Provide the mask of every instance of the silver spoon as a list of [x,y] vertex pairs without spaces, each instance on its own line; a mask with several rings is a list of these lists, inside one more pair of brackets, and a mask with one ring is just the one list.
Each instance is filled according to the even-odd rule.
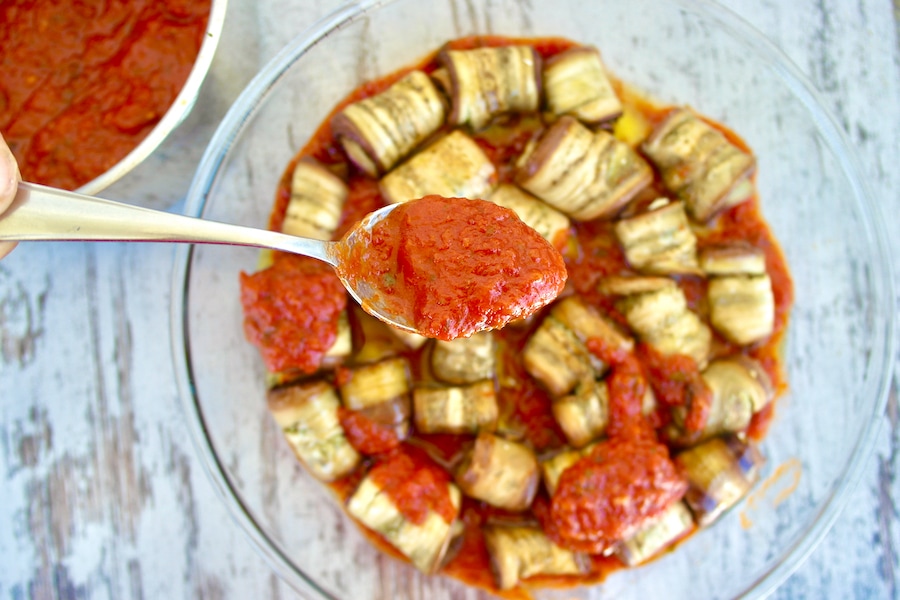
[[367,215],[339,242],[322,241],[242,226],[195,218],[134,206],[27,182],[20,182],[15,200],[7,212],[0,217],[0,241],[137,241],[224,244],[274,249],[311,257],[325,262],[334,267],[343,285],[367,312],[389,324],[407,331],[418,331],[402,317],[387,310],[378,299],[385,296],[378,293],[377,283],[367,281],[364,273],[350,278],[341,267],[341,248],[364,242],[368,235],[359,240],[359,233],[368,231],[398,205],[390,205]]

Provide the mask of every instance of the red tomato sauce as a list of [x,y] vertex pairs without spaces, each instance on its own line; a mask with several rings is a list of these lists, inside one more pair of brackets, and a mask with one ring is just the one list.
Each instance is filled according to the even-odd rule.
[[336,340],[340,313],[346,308],[347,296],[341,283],[329,265],[313,259],[284,253],[275,253],[272,266],[251,275],[240,273],[241,300],[244,311],[244,330],[248,341],[257,346],[269,371],[276,372],[294,368],[306,373],[311,373],[318,369],[325,354]]
[[659,514],[685,494],[688,484],[678,473],[666,446],[649,440],[621,438],[612,438],[598,444],[588,455],[563,472],[556,491],[551,500],[549,520],[543,524],[549,536],[563,546],[593,554],[601,554],[616,542],[632,533],[642,522]]
[[534,230],[528,227],[510,210],[489,202],[436,196],[427,197],[401,204],[374,226],[365,243],[356,243],[344,249],[341,273],[348,280],[374,281],[378,302],[428,337],[447,340],[468,336],[477,331],[501,327],[511,320],[528,316],[551,301],[562,291],[567,276],[563,256]]
[[81,0],[8,0],[0,3],[0,129],[17,159],[24,179],[73,190],[107,171],[136,146],[165,114],[186,81],[203,40],[212,0],[115,0],[108,2],[85,2]]
[[400,440],[396,432],[392,427],[376,422],[359,412],[339,407],[338,414],[340,423],[349,442],[360,452],[367,455],[373,455],[387,452],[399,446]]
[[405,445],[388,454],[373,467],[369,474],[375,484],[388,495],[401,514],[414,524],[420,525],[424,523],[429,513],[434,511],[448,523],[452,522],[458,513],[450,498],[448,485],[450,481],[450,475],[432,460],[422,451],[410,446]]

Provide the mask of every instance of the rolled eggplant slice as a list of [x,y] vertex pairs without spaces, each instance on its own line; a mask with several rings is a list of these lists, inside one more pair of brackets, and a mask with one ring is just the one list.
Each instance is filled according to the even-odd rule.
[[496,342],[492,332],[487,331],[477,333],[468,338],[460,338],[450,341],[436,340],[433,347],[430,361],[432,374],[438,379],[444,382],[454,384],[467,384],[494,377],[496,370]]
[[541,476],[549,496],[552,498],[558,486],[560,478],[564,472],[581,458],[589,454],[594,445],[592,444],[580,449],[566,449],[550,457],[540,461]]
[[485,541],[490,557],[497,585],[502,591],[516,587],[521,580],[538,575],[578,575],[587,573],[591,565],[587,556],[564,549],[554,544],[538,526],[506,526],[494,525],[486,527],[483,531]]
[[371,177],[377,177],[391,168],[444,124],[446,111],[443,98],[428,75],[415,69],[379,94],[348,105],[332,119],[331,126],[333,132],[352,162]]
[[664,355],[682,354],[692,357],[701,369],[706,365],[709,357],[712,337],[709,327],[694,313],[689,310],[684,292],[678,286],[666,286],[655,291],[626,297],[621,303],[626,320],[639,337]]
[[564,433],[569,443],[576,448],[581,448],[603,435],[609,420],[609,402],[607,384],[603,381],[585,380],[576,387],[574,394],[555,400],[552,405],[552,412]]
[[491,202],[513,210],[524,223],[535,230],[545,239],[557,248],[561,248],[568,234],[571,224],[569,218],[564,214],[513,184],[500,184],[489,198]]
[[589,124],[596,124],[614,120],[622,114],[623,106],[615,92],[603,64],[598,50],[593,47],[575,47],[552,57],[546,61],[543,71],[543,81],[548,110],[556,116],[567,114]]
[[[375,482],[371,476],[367,476],[361,482],[347,503],[347,509],[350,514],[365,526],[381,535],[392,545],[411,561],[414,566],[424,573],[433,573],[438,569],[456,530],[454,526],[456,519],[448,523],[441,515],[434,511],[429,511],[421,524],[413,523],[402,514],[386,492]],[[461,502],[461,494],[455,485],[448,483],[448,491],[452,503],[458,513]]]
[[432,194],[448,197],[479,199],[489,196],[494,184],[496,169],[484,152],[469,136],[457,130],[450,133],[418,153],[383,177],[380,182],[380,188],[385,201],[394,204],[420,198]]
[[726,438],[714,438],[682,452],[674,458],[679,469],[689,482],[689,488],[684,498],[694,515],[699,526],[709,525],[741,499],[750,489],[758,479],[763,458],[754,445],[742,442],[732,435]]
[[318,479],[328,482],[336,480],[353,471],[359,463],[361,457],[346,438],[338,418],[339,398],[332,386],[325,382],[319,381],[269,390],[267,398],[268,408],[300,462]]
[[674,503],[659,516],[640,526],[638,530],[631,536],[617,545],[616,554],[625,564],[632,567],[644,563],[665,549],[692,532],[695,528],[691,512],[684,502],[679,501]]
[[766,273],[766,258],[763,250],[747,243],[740,242],[706,247],[699,254],[699,262],[701,270],[709,277],[732,275],[762,275]]
[[622,276],[610,276],[601,279],[598,283],[597,288],[601,294],[613,296],[629,296],[660,291],[665,288],[673,288],[678,286],[674,280],[666,277]]
[[[570,296],[555,304],[550,312],[575,334],[578,339],[585,344],[591,339],[600,340],[612,348],[628,352],[632,351],[634,347],[634,341],[614,322],[605,316],[597,309],[578,296]],[[605,366],[600,368],[605,371]]]
[[372,421],[391,428],[401,440],[406,438],[409,432],[410,416],[410,397],[411,387],[409,369],[406,359],[397,357],[388,359],[375,363],[344,370],[340,387],[340,395],[346,408],[360,412]]
[[707,293],[710,315],[710,322],[714,328],[728,340],[740,345],[747,345],[764,339],[770,336],[774,330],[775,304],[771,280],[767,273],[762,275],[713,277],[709,282]]
[[592,132],[572,117],[563,116],[545,132],[518,170],[516,178],[520,186],[577,221],[612,217],[631,199],[653,181],[652,169],[631,147],[604,131]]
[[615,226],[615,232],[623,248],[629,264],[640,272],[651,274],[700,274],[697,252],[697,239],[690,225],[682,201],[671,202],[662,197],[651,204],[647,212],[618,221]]
[[571,392],[580,381],[599,378],[604,370],[604,365],[595,359],[571,329],[550,313],[542,322],[528,340],[523,353],[524,365],[529,374],[543,384],[552,395],[561,396]]
[[712,393],[712,402],[704,431],[704,437],[711,437],[717,435],[742,431],[749,425],[753,414],[757,413],[769,403],[774,395],[774,389],[768,376],[760,364],[751,358],[741,356],[733,358],[712,361],[700,375]]
[[507,113],[536,111],[540,105],[540,84],[541,58],[531,46],[521,45],[478,48],[467,50],[443,50],[439,55],[439,61],[446,70],[450,78],[452,107],[449,120],[452,124],[459,125],[467,124],[475,130],[483,128],[495,117]]
[[532,450],[523,444],[513,442],[492,434],[482,432],[477,437],[474,445],[465,455],[455,474],[455,481],[464,494],[497,507],[513,511],[523,511],[529,508],[537,491],[539,479],[538,462]]
[[413,402],[415,421],[417,430],[424,433],[476,433],[480,431],[493,431],[496,426],[499,411],[493,381],[486,380],[464,386],[422,387],[416,388],[413,393]]
[[684,200],[689,214],[698,221],[705,222],[720,211],[749,199],[755,190],[751,178],[755,168],[755,158],[728,141],[724,134],[701,119],[689,109],[675,109],[659,124],[643,145],[644,152],[660,171],[666,187],[680,199]]
[[350,189],[343,180],[323,165],[312,159],[304,159],[297,162],[292,175],[290,197],[281,229],[283,233],[322,240],[331,240],[337,228],[344,205]]

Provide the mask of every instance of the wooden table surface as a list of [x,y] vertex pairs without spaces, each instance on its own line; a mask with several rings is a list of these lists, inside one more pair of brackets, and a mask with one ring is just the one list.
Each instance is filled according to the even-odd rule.
[[[163,244],[31,244],[20,246],[0,267],[0,598],[192,598],[229,599],[297,597],[256,554],[215,495],[193,450],[178,399],[170,354],[169,309],[173,248]],[[856,148],[891,232],[895,257],[900,253],[900,60],[898,0],[729,0],[726,4],[757,27],[789,55],[819,89]],[[338,5],[332,0],[231,0],[221,45],[195,111],[152,158],[102,195],[178,212],[196,163],[220,119],[246,82],[292,36]],[[900,598],[900,421],[896,376],[877,442],[860,483],[832,530],[808,559],[774,594],[780,598]]]

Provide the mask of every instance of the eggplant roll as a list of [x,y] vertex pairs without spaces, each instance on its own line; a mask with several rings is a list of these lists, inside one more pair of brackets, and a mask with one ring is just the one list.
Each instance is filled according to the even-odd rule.
[[543,134],[532,151],[524,159],[516,174],[517,184],[573,219],[581,221],[614,216],[631,199],[651,183],[653,176],[651,168],[630,146],[617,140],[607,131],[593,132],[572,117],[563,116]]
[[738,502],[750,489],[757,480],[763,460],[762,456],[754,445],[740,441],[734,435],[726,438],[714,438],[680,453],[674,459],[680,471],[688,480],[689,488],[684,498],[694,515],[699,526],[706,526],[713,522],[722,514]]
[[310,473],[322,481],[330,482],[340,478],[354,470],[359,463],[361,457],[346,438],[338,418],[339,398],[332,386],[325,382],[319,381],[269,390],[267,398],[268,408],[297,457]]
[[733,275],[762,275],[766,273],[766,258],[763,250],[744,242],[737,242],[706,247],[699,254],[699,262],[701,270],[709,277]]
[[[424,573],[432,573],[437,570],[457,529],[454,526],[456,519],[449,523],[435,511],[429,511],[423,523],[419,524],[413,523],[402,514],[390,498],[371,477],[367,476],[362,480],[347,504],[347,509],[350,514],[365,526],[381,535],[392,545],[411,561],[414,566]],[[448,491],[452,503],[458,512],[461,501],[461,494],[455,485],[448,483]]]
[[449,121],[456,125],[468,125],[475,130],[483,128],[495,117],[507,113],[537,111],[540,105],[540,83],[541,61],[540,56],[531,46],[513,45],[498,47],[488,47],[465,50],[443,50],[439,55],[439,61],[447,71],[450,81],[451,110]]
[[682,354],[692,357],[701,369],[706,365],[709,357],[712,337],[709,327],[694,313],[687,308],[687,301],[683,291],[677,285],[670,285],[651,292],[627,296],[620,304],[627,321],[640,338],[665,355]]
[[494,184],[496,169],[482,149],[466,134],[458,130],[450,133],[418,153],[383,177],[380,182],[380,189],[385,200],[392,204],[404,202],[433,194],[448,197],[482,199],[489,196]]
[[768,376],[760,364],[753,359],[742,355],[714,360],[700,373],[704,383],[711,392],[711,401],[705,425],[701,432],[689,432],[684,429],[684,421],[687,415],[687,407],[673,407],[672,412],[672,420],[665,432],[673,444],[690,445],[724,434],[743,432],[750,424],[752,417],[770,402],[774,394],[774,389]]
[[543,71],[543,83],[547,106],[550,113],[557,116],[568,114],[588,124],[598,124],[618,118],[623,112],[622,103],[616,94],[608,77],[598,50],[593,47],[575,47],[554,56],[546,61]]
[[647,212],[628,218],[619,220],[615,226],[615,231],[630,265],[640,272],[652,274],[700,274],[697,252],[697,239],[691,227],[682,201],[671,202],[664,198],[652,202]]
[[350,104],[334,117],[331,123],[332,131],[341,144],[349,158],[363,171],[372,177],[377,177],[391,168],[444,124],[446,111],[443,98],[429,76],[415,69],[379,94]]
[[645,562],[659,553],[672,544],[690,534],[695,528],[691,512],[683,501],[678,501],[673,504],[660,515],[641,525],[635,533],[618,544],[616,548],[616,554],[627,566],[636,566]]
[[605,317],[595,308],[587,304],[579,296],[570,296],[554,305],[549,314],[527,341],[523,354],[524,366],[529,373],[546,387],[551,394],[557,397],[569,394],[581,381],[601,378],[608,367],[588,350],[586,344],[589,339],[600,339],[613,347],[629,351],[633,350],[633,340],[619,330],[617,325]]
[[580,459],[585,456],[590,452],[594,445],[589,445],[580,449],[566,449],[550,457],[540,460],[540,466],[541,476],[548,494],[552,498],[558,486],[559,480],[563,473]]
[[755,169],[755,158],[730,142],[721,131],[708,124],[688,109],[675,109],[655,129],[643,145],[644,152],[659,170],[667,188],[685,202],[689,214],[698,221],[705,222],[720,211],[749,199],[755,191],[751,177]]
[[468,338],[459,338],[451,341],[435,340],[430,359],[431,371],[435,378],[447,383],[456,384],[467,384],[494,377],[496,369],[496,342],[492,332],[484,331],[475,334]]
[[766,406],[774,396],[774,389],[766,372],[758,362],[750,358],[739,355],[733,358],[721,359],[711,362],[700,375],[712,393],[712,403],[703,435],[710,437],[726,433],[734,433],[744,430],[750,423],[752,416]]
[[535,230],[550,243],[559,249],[563,246],[571,225],[569,218],[564,214],[513,184],[501,184],[488,199],[494,203],[513,210],[524,223]]
[[768,338],[774,330],[775,302],[771,281],[766,269],[766,258],[763,250],[743,242],[707,247],[700,254],[700,265],[709,278],[707,293],[711,325],[726,339],[739,345],[747,345]]
[[577,448],[581,448],[602,436],[605,432],[609,417],[609,400],[606,382],[589,379],[578,384],[574,394],[553,401],[552,412],[570,444]]
[[417,430],[424,433],[476,433],[480,431],[491,431],[495,429],[498,417],[498,409],[493,380],[485,380],[464,386],[418,387],[413,391],[413,411]]
[[567,550],[554,544],[538,526],[517,526],[491,525],[484,528],[483,533],[498,588],[505,590],[515,588],[521,580],[538,575],[577,575],[587,573],[591,564],[585,555]]
[[707,291],[710,315],[710,322],[714,328],[728,340],[740,345],[747,345],[765,339],[771,335],[774,329],[775,303],[771,280],[767,273],[762,275],[745,275],[715,277],[710,279]]
[[481,432],[477,437],[473,446],[465,455],[455,474],[455,481],[464,494],[497,507],[512,511],[523,511],[530,507],[538,488],[539,477],[538,464],[534,453],[528,446],[488,433]]
[[360,366],[347,371],[340,386],[340,395],[346,408],[360,412],[374,422],[390,427],[397,435],[399,439],[404,439],[409,432],[411,387],[408,364],[404,358],[390,358],[376,363]]
[[323,240],[331,240],[337,227],[349,189],[343,180],[323,165],[311,159],[304,159],[297,162],[292,175],[290,196],[282,226],[282,232],[286,234]]

